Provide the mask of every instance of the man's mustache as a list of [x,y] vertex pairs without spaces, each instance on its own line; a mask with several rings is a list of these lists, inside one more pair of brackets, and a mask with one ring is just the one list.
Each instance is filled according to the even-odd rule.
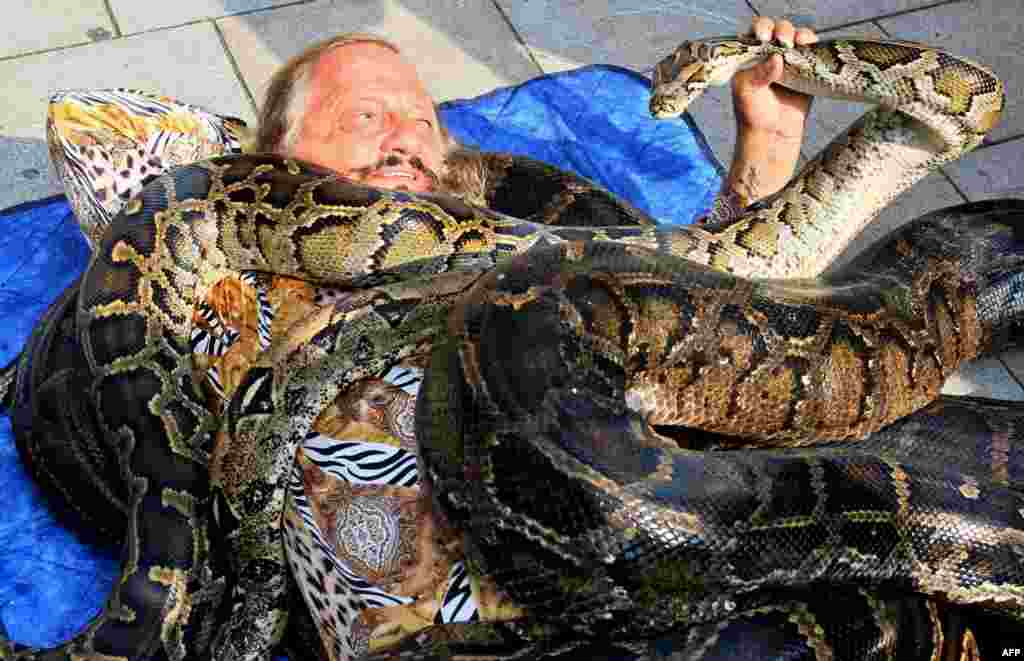
[[440,177],[417,156],[413,156],[406,159],[396,154],[389,154],[382,158],[375,164],[354,169],[353,172],[360,180],[364,180],[375,173],[385,168],[391,168],[406,165],[411,168],[423,173],[430,183],[430,190],[437,190],[440,182]]

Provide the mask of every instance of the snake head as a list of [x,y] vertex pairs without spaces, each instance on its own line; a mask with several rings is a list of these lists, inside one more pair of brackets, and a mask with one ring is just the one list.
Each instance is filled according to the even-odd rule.
[[749,60],[760,43],[750,38],[731,36],[684,42],[670,55],[659,62],[654,69],[652,92],[649,107],[651,114],[658,118],[676,117],[682,114],[688,107],[708,86],[725,84],[739,68]]

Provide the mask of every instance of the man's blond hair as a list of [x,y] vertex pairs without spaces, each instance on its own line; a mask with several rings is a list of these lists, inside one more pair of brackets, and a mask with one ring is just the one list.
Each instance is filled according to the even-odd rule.
[[[307,108],[313,68],[322,55],[333,49],[350,44],[369,43],[380,45],[396,53],[402,54],[398,46],[384,38],[370,33],[352,32],[337,35],[314,44],[285,63],[273,76],[267,89],[264,102],[260,110],[255,150],[286,154],[298,141],[303,116]],[[443,124],[439,127],[446,151],[456,146]]]

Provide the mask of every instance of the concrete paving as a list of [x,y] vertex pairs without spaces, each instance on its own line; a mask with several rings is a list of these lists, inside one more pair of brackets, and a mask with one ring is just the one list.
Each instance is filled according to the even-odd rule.
[[[124,87],[156,91],[252,122],[267,81],[275,68],[312,42],[343,31],[374,31],[395,40],[416,64],[437,100],[470,97],[539,75],[593,63],[617,64],[645,72],[684,39],[746,31],[753,15],[804,15],[823,37],[863,35],[930,42],[989,65],[1007,82],[1008,109],[988,144],[923,180],[885,212],[857,246],[924,212],[957,203],[1002,196],[1024,197],[1024,114],[1016,110],[1024,106],[1024,0],[956,0],[941,2],[914,0],[301,0],[174,0],[170,2],[123,0],[8,0],[0,35],[0,208],[62,191],[49,169],[43,128],[48,95],[59,88]],[[1024,401],[1024,349],[968,365],[946,383],[946,392]],[[733,157],[734,120],[727,87],[706,94],[693,109],[693,115],[723,165]],[[864,110],[851,104],[818,99],[812,111],[802,157],[811,157]]]

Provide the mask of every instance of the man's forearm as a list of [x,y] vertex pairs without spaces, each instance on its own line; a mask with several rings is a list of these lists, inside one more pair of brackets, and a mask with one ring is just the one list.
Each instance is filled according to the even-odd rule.
[[748,132],[738,135],[732,164],[723,187],[723,193],[732,193],[736,195],[741,206],[744,207],[781,189],[794,173],[798,161],[801,144],[799,140],[772,135]]

